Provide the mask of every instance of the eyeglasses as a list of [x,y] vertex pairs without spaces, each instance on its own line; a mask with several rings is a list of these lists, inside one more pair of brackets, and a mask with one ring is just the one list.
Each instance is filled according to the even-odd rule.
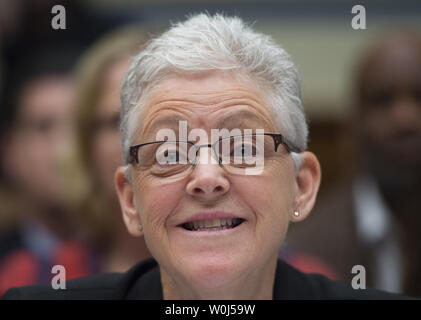
[[212,144],[206,144],[198,145],[191,141],[168,140],[149,142],[129,147],[129,156],[128,163],[138,166],[142,170],[150,170],[150,173],[159,177],[171,177],[186,173],[197,164],[199,151],[202,148],[211,148],[213,151],[213,156],[210,160],[214,163],[222,165],[228,172],[235,174],[252,174],[253,170],[261,170],[264,165],[268,165],[279,155],[278,148],[282,143],[287,152],[301,152],[301,150],[295,146],[281,134],[269,133],[256,133],[254,134],[245,134],[223,137],[219,139]]

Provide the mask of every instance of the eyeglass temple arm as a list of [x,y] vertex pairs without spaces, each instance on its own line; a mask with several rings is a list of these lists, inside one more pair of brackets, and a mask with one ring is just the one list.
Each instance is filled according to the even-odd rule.
[[292,142],[291,142],[282,135],[280,134],[267,134],[271,136],[272,136],[275,142],[275,152],[276,152],[279,145],[282,144],[285,146],[288,152],[294,152],[298,153],[302,152],[299,148],[295,147]]
[[127,161],[127,163],[134,163],[134,162],[138,163],[138,152],[140,145],[136,145],[138,146],[133,146],[129,148],[129,153]]

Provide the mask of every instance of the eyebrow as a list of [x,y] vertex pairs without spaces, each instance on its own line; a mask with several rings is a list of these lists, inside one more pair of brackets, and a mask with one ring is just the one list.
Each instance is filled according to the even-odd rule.
[[[244,111],[236,112],[232,113],[225,117],[217,121],[214,129],[219,129],[224,128],[229,129],[236,128],[240,128],[246,124],[250,124],[250,121],[254,121],[256,125],[252,129],[257,128],[259,124],[263,128],[268,128],[271,126],[266,121],[259,117],[255,114],[248,111],[242,110]],[[152,125],[148,128],[148,132],[152,133],[156,130],[163,128],[174,127],[178,129],[179,121],[189,121],[185,119],[179,119],[172,117],[165,117],[154,121]],[[187,131],[189,132],[191,128],[187,122]]]
[[[172,117],[165,117],[167,118],[162,118],[153,122],[153,123],[148,129],[149,132],[154,132],[155,129],[160,129],[166,126],[177,126],[177,129],[180,121],[188,121],[186,120],[179,119]],[[190,127],[187,124],[188,128]]]
[[246,124],[250,124],[250,121],[254,123],[256,128],[258,124],[263,128],[269,128],[270,124],[260,117],[255,114],[245,110],[233,113],[216,122],[216,126],[219,128],[231,128],[235,126],[239,128]]

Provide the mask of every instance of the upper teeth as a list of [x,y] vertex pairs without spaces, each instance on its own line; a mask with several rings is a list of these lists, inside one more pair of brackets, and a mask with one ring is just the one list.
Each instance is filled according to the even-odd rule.
[[195,230],[202,229],[217,228],[226,227],[230,227],[237,222],[238,222],[238,218],[224,218],[222,219],[204,220],[189,222],[186,224],[187,228]]

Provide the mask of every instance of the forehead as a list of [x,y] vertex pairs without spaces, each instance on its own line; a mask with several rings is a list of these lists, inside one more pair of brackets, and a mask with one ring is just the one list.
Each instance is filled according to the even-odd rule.
[[201,128],[205,130],[228,128],[263,128],[268,131],[275,128],[274,119],[262,90],[251,82],[237,80],[231,75],[217,72],[202,75],[188,76],[174,76],[161,82],[150,94],[139,119],[141,121],[137,137],[144,137],[152,134],[162,128],[168,128],[178,127],[178,120],[187,120],[189,128]]
[[392,90],[402,88],[419,87],[421,82],[421,45],[418,43],[413,43],[400,39],[396,39],[381,46],[372,52],[366,59],[362,67],[362,83],[363,93],[369,93],[374,90],[387,89]]
[[69,114],[73,112],[74,106],[74,88],[73,83],[69,77],[63,76],[51,76],[37,78],[27,84],[22,91],[18,102],[20,106],[19,111],[19,116],[22,118],[29,119],[42,117],[69,116]]

